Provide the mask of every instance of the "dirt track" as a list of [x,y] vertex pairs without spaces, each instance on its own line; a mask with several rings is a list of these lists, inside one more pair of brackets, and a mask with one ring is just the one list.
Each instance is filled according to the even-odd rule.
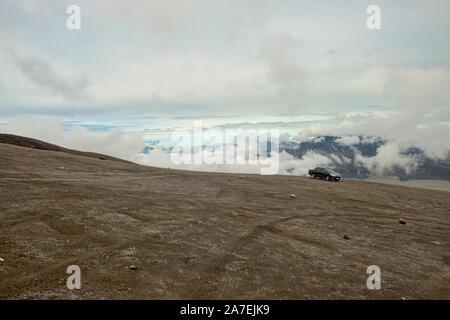
[[[62,152],[38,150],[0,143],[0,258],[0,299],[198,299],[303,299],[384,298],[391,299],[450,298],[450,231],[449,192],[428,190],[349,180],[335,183],[299,177],[216,174],[158,169]],[[66,287],[66,268],[73,263],[81,267],[83,289],[70,291]],[[366,267],[377,264],[381,269],[382,290],[368,290],[366,286]],[[129,265],[136,265],[138,270],[130,270]],[[398,224],[401,217],[407,224]],[[346,233],[351,239],[342,239]]]

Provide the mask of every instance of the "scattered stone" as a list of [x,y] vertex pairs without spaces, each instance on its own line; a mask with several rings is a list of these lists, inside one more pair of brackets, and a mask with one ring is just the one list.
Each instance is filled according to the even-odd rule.
[[98,158],[101,160],[105,160],[107,159],[101,156]]
[[294,194],[290,194],[290,196],[292,199],[296,198],[296,195]]
[[347,240],[351,238],[347,235],[345,235],[344,234],[343,239]]
[[403,297],[400,298],[403,300],[407,300],[407,298]]
[[137,270],[137,266],[133,265],[132,265],[128,268],[131,270]]
[[240,179],[244,179],[246,177],[242,175],[239,176]]
[[436,241],[433,241],[432,243],[437,245],[440,246],[441,245],[440,242]]
[[399,222],[401,224],[406,224],[406,221],[402,219],[400,219]]
[[0,258],[0,262],[3,262],[6,261],[2,258]]

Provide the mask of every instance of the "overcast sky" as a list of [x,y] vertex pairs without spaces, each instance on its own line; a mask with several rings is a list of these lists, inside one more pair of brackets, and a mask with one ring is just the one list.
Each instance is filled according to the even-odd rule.
[[[434,151],[449,148],[450,36],[450,0],[413,1],[352,0],[346,1],[255,0],[244,1],[222,0],[137,0],[131,1],[93,0],[0,0],[0,121],[6,122],[23,115],[55,117],[63,120],[120,121],[133,118],[142,125],[142,120],[157,117],[182,118],[223,117],[228,122],[255,120],[266,121],[298,121],[315,115],[326,117],[327,123],[311,121],[308,126],[299,126],[299,136],[319,134],[356,134],[379,135],[421,143]],[[68,30],[66,8],[73,3],[81,8],[81,30]],[[381,8],[381,30],[368,30],[366,8],[373,3]]]

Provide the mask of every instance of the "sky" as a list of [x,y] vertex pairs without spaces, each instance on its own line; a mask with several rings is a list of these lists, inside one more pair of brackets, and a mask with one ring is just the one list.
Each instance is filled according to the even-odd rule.
[[[29,135],[92,151],[108,149],[106,136],[114,134],[133,148],[126,152],[118,147],[114,154],[132,153],[140,147],[140,140],[161,139],[176,128],[191,125],[194,120],[202,120],[206,127],[250,125],[280,128],[299,140],[318,135],[380,136],[393,141],[400,147],[414,145],[423,148],[428,155],[437,158],[447,157],[450,146],[450,34],[450,2],[446,0],[414,1],[357,0],[341,1],[259,0],[238,1],[200,0],[100,0],[96,1],[80,0],[0,0],[0,131]],[[66,26],[68,5],[78,5],[81,10],[81,30],[69,30]],[[369,30],[366,25],[368,5],[378,5],[381,11],[381,30]],[[78,133],[65,137],[68,128],[74,128]]]

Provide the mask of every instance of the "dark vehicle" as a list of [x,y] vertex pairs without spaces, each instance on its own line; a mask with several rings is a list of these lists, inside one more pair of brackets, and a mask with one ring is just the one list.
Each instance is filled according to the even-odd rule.
[[309,175],[313,178],[318,178],[325,179],[328,181],[340,181],[341,177],[336,173],[333,171],[332,170],[320,167],[315,167],[317,168],[308,170],[308,175]]

